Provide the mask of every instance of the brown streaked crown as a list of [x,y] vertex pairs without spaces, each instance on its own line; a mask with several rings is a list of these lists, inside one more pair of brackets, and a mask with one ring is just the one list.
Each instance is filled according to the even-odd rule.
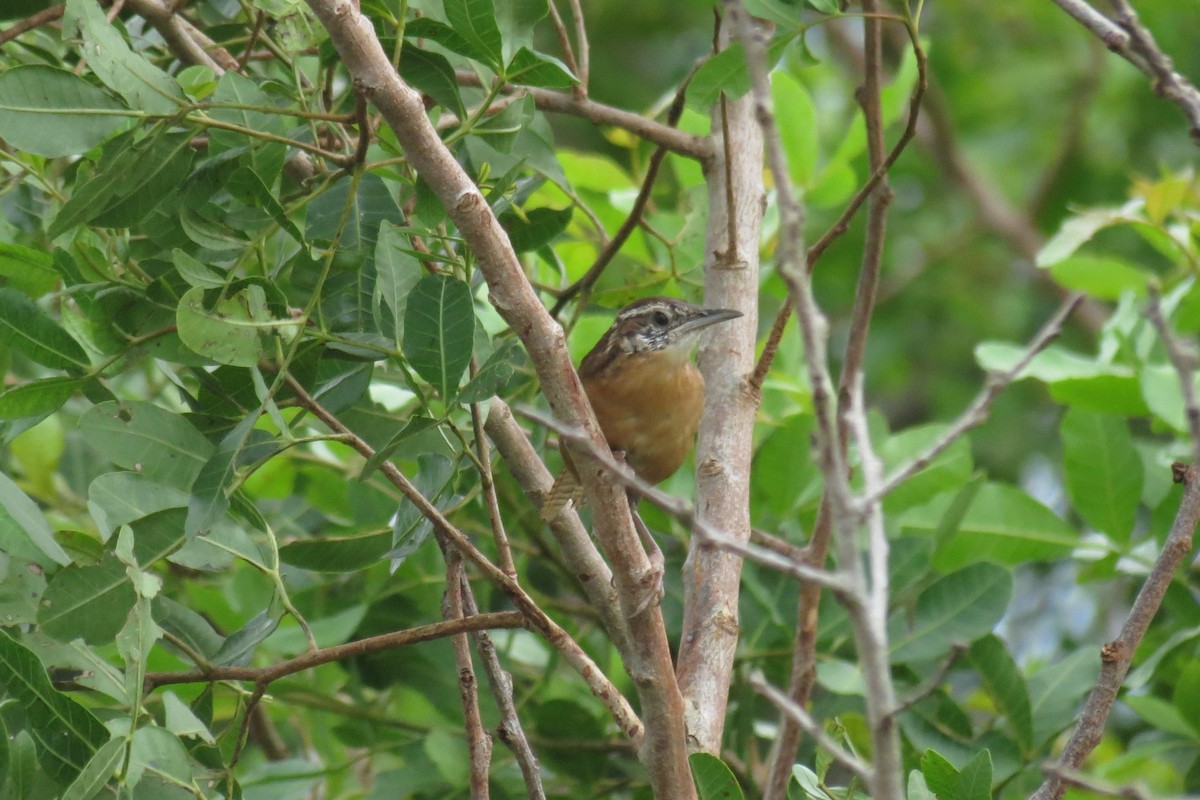
[[674,350],[681,351],[684,357],[697,342],[699,332],[710,325],[742,316],[740,312],[726,309],[705,309],[682,300],[666,297],[647,297],[629,304],[618,313],[612,325],[579,366],[581,375],[594,375],[603,371],[618,357]]

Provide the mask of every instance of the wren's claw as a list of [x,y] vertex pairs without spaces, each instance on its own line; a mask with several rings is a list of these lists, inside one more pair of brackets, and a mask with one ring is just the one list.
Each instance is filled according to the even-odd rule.
[[651,565],[639,580],[639,600],[631,616],[636,616],[650,608],[659,605],[665,594],[664,582],[665,570],[665,564],[661,550],[656,549],[649,554]]
[[[631,508],[632,518],[635,526],[646,547],[650,566],[639,579],[639,600],[631,617],[640,614],[647,609],[660,603],[664,595],[665,558],[662,552],[635,508]],[[631,497],[631,504],[637,502]]]

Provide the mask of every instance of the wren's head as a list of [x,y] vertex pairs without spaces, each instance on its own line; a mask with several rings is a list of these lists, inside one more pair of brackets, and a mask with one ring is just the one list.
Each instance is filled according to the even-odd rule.
[[665,297],[649,297],[631,303],[618,313],[613,324],[581,364],[581,373],[603,371],[613,360],[623,356],[662,353],[685,359],[696,345],[701,331],[714,324],[742,316],[740,312],[726,309],[704,309],[681,300]]

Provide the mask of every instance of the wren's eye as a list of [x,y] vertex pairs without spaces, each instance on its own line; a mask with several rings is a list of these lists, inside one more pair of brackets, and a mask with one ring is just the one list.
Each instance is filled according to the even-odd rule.
[[666,327],[669,322],[669,317],[664,311],[657,311],[652,315],[652,320],[655,325],[659,327]]

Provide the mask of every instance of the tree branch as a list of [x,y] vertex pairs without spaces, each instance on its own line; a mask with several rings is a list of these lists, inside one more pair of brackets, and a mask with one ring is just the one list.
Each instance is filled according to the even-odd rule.
[[[380,471],[420,512],[458,551],[483,571],[487,577],[501,589],[524,615],[530,626],[545,638],[583,678],[595,696],[604,702],[625,734],[636,741],[641,741],[643,733],[642,725],[622,695],[578,644],[533,601],[519,584],[480,552],[463,532],[450,523],[442,513],[423,496],[394,464],[385,460],[379,467]],[[348,444],[367,460],[375,454],[373,448],[320,405],[290,374],[285,379],[289,387],[297,396],[298,404],[318,418],[330,429],[350,436]]]
[[864,502],[874,502],[887,494],[922,470],[969,430],[981,424],[987,419],[991,406],[1000,393],[1030,364],[1035,357],[1059,336],[1066,321],[1083,299],[1082,292],[1069,295],[1033,338],[1022,355],[1012,367],[1002,372],[991,375],[980,392],[972,402],[937,440],[909,462],[897,468],[883,480],[876,493],[869,493],[864,498]]
[[[742,316],[703,338],[697,361],[707,386],[696,446],[694,533],[682,571],[684,610],[676,672],[687,703],[688,734],[700,749],[720,755],[739,632],[739,597],[743,559],[759,549],[750,545],[750,485],[756,398],[747,388],[746,379],[753,368],[758,324],[758,290],[760,270],[760,235],[764,206],[762,131],[755,121],[753,97],[734,99],[723,96],[712,112],[712,131],[720,133],[713,161],[705,170],[709,208],[706,236],[705,305],[737,310]],[[718,37],[723,49],[737,40],[727,16]],[[721,544],[707,534],[711,530],[725,534]]]
[[[1172,467],[1173,479],[1184,486],[1183,498],[1161,552],[1136,598],[1118,637],[1100,648],[1101,664],[1100,675],[1080,714],[1078,722],[1064,749],[1056,767],[1072,771],[1079,769],[1087,755],[1098,745],[1103,735],[1108,715],[1130,666],[1135,652],[1159,608],[1176,570],[1191,549],[1195,527],[1200,519],[1200,467],[1176,462]],[[1060,800],[1069,783],[1057,769],[1048,770],[1048,777],[1032,796],[1030,800]]]
[[[569,301],[577,295],[581,296],[581,304],[585,304],[592,289],[605,270],[642,220],[644,211],[649,201],[657,175],[669,149],[663,145],[659,145],[652,154],[647,165],[646,172],[632,207],[616,233],[604,247],[592,265],[582,277],[559,294],[551,311],[556,318]],[[691,77],[691,72],[681,83],[667,114],[667,125],[674,129],[684,109],[685,93]]]
[[835,761],[843,765],[864,782],[871,784],[873,779],[873,771],[872,767],[847,750],[826,733],[822,726],[807,713],[802,706],[795,703],[786,695],[767,681],[760,671],[750,676],[749,682],[752,687],[771,702],[784,715],[805,731],[818,745],[832,756]]
[[[306,0],[325,28],[357,87],[374,103],[392,129],[413,170],[429,185],[470,248],[488,286],[490,302],[521,339],[539,376],[545,397],[556,416],[583,429],[597,444],[604,441],[579,379],[569,359],[562,330],[542,307],[502,226],[478,189],[430,124],[421,96],[399,77],[380,44],[370,20],[361,14],[352,0]],[[604,470],[577,464],[586,494],[593,507],[596,534],[614,572],[622,610],[630,620],[630,648],[622,654],[638,691],[647,726],[640,754],[657,794],[689,800],[695,791],[687,761],[682,700],[673,677],[673,665],[661,613],[656,608],[640,614],[641,578],[653,568],[634,529],[624,491],[605,481]],[[568,98],[573,107],[589,102]],[[632,720],[625,718],[621,726],[633,736],[627,724]],[[602,698],[611,705],[615,698]]]
[[[620,612],[619,601],[613,585],[612,573],[576,513],[561,513],[548,523],[566,562],[578,581],[591,605],[595,609],[619,652],[627,652],[629,635],[627,623]],[[510,472],[537,507],[541,501],[552,485],[554,480],[504,401],[494,397],[490,402],[485,431],[491,438]]]
[[1189,132],[1195,144],[1200,145],[1200,91],[1185,77],[1175,70],[1172,61],[1158,46],[1152,34],[1141,22],[1136,12],[1128,0],[1110,0],[1114,10],[1114,20],[1108,19],[1082,0],[1051,0],[1103,42],[1108,49],[1125,59],[1152,80],[1155,92],[1179,108],[1189,123]]
[[[533,97],[536,107],[542,110],[568,114],[580,117],[598,125],[608,125],[626,130],[645,140],[667,148],[672,152],[704,162],[713,156],[712,143],[708,139],[690,134],[635,113],[569,94],[537,87],[507,85],[501,88],[504,93],[525,93]],[[463,85],[482,86],[479,77],[472,72],[461,70],[455,72],[457,80]]]
[[265,685],[284,677],[325,664],[478,630],[527,627],[525,618],[520,612],[506,611],[478,615],[466,618],[454,619],[362,639],[331,647],[306,652],[296,657],[270,666],[257,668],[249,667],[210,666],[184,672],[151,672],[146,674],[145,683],[147,691],[168,685],[222,681],[242,681]]
[[65,5],[58,5],[46,8],[14,23],[0,33],[0,47],[27,32],[60,19],[65,12]]
[[793,554],[780,553],[781,548],[759,546],[728,534],[698,515],[693,507],[680,498],[673,496],[642,480],[625,464],[617,460],[607,448],[600,448],[588,440],[580,430],[569,427],[552,418],[528,409],[517,409],[522,416],[557,433],[564,439],[586,449],[588,456],[610,472],[615,480],[681,521],[691,529],[702,547],[714,548],[756,561],[764,566],[801,579],[812,581],[835,592],[845,592],[849,587],[837,574],[809,567]]
[[[497,733],[500,740],[513,754],[521,770],[529,800],[545,800],[545,792],[537,759],[532,750],[517,713],[513,693],[513,682],[510,674],[502,668],[494,645],[486,630],[473,631],[476,647],[484,666],[501,718],[497,726]],[[480,615],[479,610],[465,574],[460,579],[464,611],[468,618]]]

